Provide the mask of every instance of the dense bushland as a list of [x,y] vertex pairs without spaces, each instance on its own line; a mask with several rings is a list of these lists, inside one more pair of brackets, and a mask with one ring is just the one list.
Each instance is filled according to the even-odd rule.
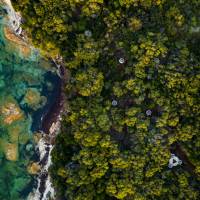
[[[70,79],[66,86],[69,107],[67,115],[63,117],[62,132],[57,138],[54,150],[52,154],[54,163],[51,170],[55,186],[58,190],[59,195],[70,200],[100,200],[113,199],[136,200],[154,200],[158,199],[167,200],[189,199],[194,200],[200,198],[200,137],[199,133],[200,119],[200,106],[199,102],[200,82],[200,53],[198,44],[200,40],[200,2],[196,0],[102,0],[13,0],[16,9],[21,11],[24,18],[24,27],[32,39],[33,43],[53,57],[59,55],[64,58],[64,63],[70,74]],[[168,164],[172,153],[182,160],[182,164],[169,169]]]

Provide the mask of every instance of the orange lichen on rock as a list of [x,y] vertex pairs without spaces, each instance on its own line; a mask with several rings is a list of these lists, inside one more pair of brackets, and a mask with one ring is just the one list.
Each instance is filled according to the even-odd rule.
[[12,102],[8,102],[8,103],[4,105],[0,108],[0,112],[2,116],[3,114],[3,119],[4,123],[9,124],[13,123],[14,122],[23,118],[23,114],[20,109],[18,105]]
[[19,37],[8,27],[4,27],[4,34],[7,40],[8,40],[13,43],[15,43],[15,46],[17,43],[17,47],[21,50],[19,51],[26,57],[30,56],[31,52],[31,48]]
[[29,164],[27,168],[27,171],[31,174],[36,174],[40,171],[41,167],[38,163],[33,162]]
[[25,93],[24,101],[30,105],[38,104],[40,101],[40,93],[36,90],[32,89],[28,89],[30,90],[27,90],[26,95]]

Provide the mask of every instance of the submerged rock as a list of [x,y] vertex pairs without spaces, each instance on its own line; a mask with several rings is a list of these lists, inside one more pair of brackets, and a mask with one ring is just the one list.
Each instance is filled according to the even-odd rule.
[[26,104],[27,105],[34,110],[36,110],[41,107],[46,103],[46,99],[45,97],[40,95],[40,93],[37,89],[33,88],[29,88],[31,89],[28,89],[23,99],[23,100],[22,104]]
[[31,144],[27,144],[26,147],[26,151],[30,151],[33,150],[33,145]]
[[19,139],[19,144],[26,144],[31,138],[32,140],[32,136],[29,134],[31,133],[23,132],[21,134],[20,132]]
[[13,161],[17,161],[18,157],[18,145],[16,144],[8,143],[5,147],[5,155],[7,160]]
[[23,119],[23,113],[17,104],[14,99],[11,99],[11,101],[5,101],[5,102],[0,108],[0,112],[3,117],[3,122],[6,124],[11,124],[16,121],[19,120]]
[[9,141],[13,143],[18,143],[20,133],[22,130],[22,126],[21,128],[20,124],[15,124],[12,126],[10,126],[9,125],[8,130]]
[[[34,180],[39,172],[47,171],[48,166],[48,161],[51,145],[45,143],[43,151],[40,155],[41,159],[39,163],[34,161],[39,159],[39,154],[36,148],[36,144],[41,140],[41,133],[34,134],[34,131],[40,131],[42,117],[47,115],[49,109],[52,109],[55,99],[57,99],[57,95],[60,91],[60,84],[58,80],[60,80],[56,74],[56,68],[52,68],[52,63],[45,59],[41,59],[40,53],[27,43],[23,38],[16,35],[16,30],[19,34],[21,31],[17,23],[14,10],[12,12],[13,16],[10,16],[11,10],[7,4],[5,7],[5,14],[0,17],[0,73],[1,71],[0,80],[0,151],[0,199],[18,199],[23,200],[27,199],[28,193],[36,186]],[[15,19],[16,28],[11,27]],[[51,118],[50,117],[43,123],[47,123]],[[43,170],[44,166],[41,165],[45,164],[45,170]],[[55,110],[51,112],[57,114]],[[37,200],[40,198],[34,198],[32,199]]]
[[29,164],[27,168],[28,173],[32,174],[36,174],[40,171],[41,167],[38,163],[34,162],[33,162]]

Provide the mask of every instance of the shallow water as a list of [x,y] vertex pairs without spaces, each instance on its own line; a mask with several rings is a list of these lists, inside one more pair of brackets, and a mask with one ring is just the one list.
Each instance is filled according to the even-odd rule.
[[21,46],[6,39],[5,34],[5,29],[7,22],[7,15],[4,9],[0,9],[0,200],[21,200],[26,199],[28,195],[36,184],[36,175],[34,175],[38,169],[33,167],[33,163],[38,162],[38,157],[35,148],[40,137],[40,134],[36,133],[40,128],[42,115],[47,112],[48,108],[53,102],[55,97],[56,87],[58,85],[59,79],[53,71],[50,63],[41,58],[36,50]]

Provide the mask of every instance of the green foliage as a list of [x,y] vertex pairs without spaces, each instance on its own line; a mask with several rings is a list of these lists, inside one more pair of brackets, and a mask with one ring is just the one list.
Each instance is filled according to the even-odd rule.
[[97,69],[91,67],[87,70],[82,72],[77,73],[75,77],[76,81],[76,87],[78,91],[78,93],[82,95],[83,96],[87,96],[96,95],[100,93],[102,89],[103,85],[103,78],[104,78],[102,73],[98,72]]
[[[134,200],[199,199],[200,164],[199,159],[200,146],[199,137],[200,119],[199,92],[200,88],[199,61],[199,51],[197,47],[200,22],[198,18],[200,2],[196,1],[137,0],[89,1],[56,0],[30,1],[15,0],[16,6],[26,19],[24,26],[37,46],[57,53],[63,56],[64,63],[70,72],[70,79],[66,87],[66,94],[68,98],[69,108],[67,115],[63,117],[62,132],[58,137],[52,154],[53,158],[52,174],[55,186],[62,197],[73,200],[100,200],[115,199]],[[169,170],[168,163],[172,152],[183,161],[182,165]],[[124,61],[119,63],[120,57]]]

